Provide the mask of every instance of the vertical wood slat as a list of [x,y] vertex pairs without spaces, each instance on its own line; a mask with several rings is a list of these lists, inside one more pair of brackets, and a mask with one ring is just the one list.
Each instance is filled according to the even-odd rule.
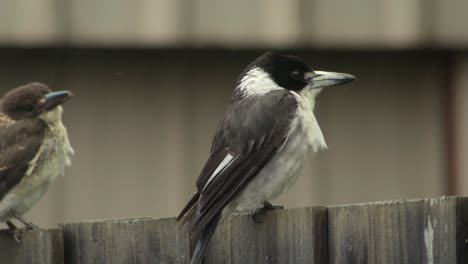
[[407,200],[329,207],[328,209],[329,251],[330,263],[468,263],[468,198],[458,197],[446,197],[441,199]]
[[62,230],[57,229],[53,229],[51,230],[35,230],[24,232],[22,236],[22,243],[16,242],[9,231],[5,230],[0,231],[0,263],[11,264],[60,264],[64,263]]
[[159,220],[145,218],[141,219],[136,219],[108,221],[95,221],[65,224],[63,228],[64,235],[65,263],[70,264],[86,264],[90,263],[97,264],[110,263],[114,264],[159,263],[163,264],[180,263],[185,263],[188,258],[189,253],[189,243],[187,233],[184,228],[179,229],[174,218],[158,219]]
[[230,263],[234,264],[239,263],[327,263],[327,230],[326,207],[309,207],[269,212],[264,217],[262,223],[255,223],[251,218],[250,214],[236,215],[230,218],[223,224],[219,226],[212,240],[205,259],[205,264]]

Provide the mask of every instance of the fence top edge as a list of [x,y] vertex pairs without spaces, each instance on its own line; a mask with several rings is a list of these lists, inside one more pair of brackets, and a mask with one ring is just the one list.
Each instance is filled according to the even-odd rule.
[[432,198],[411,198],[399,199],[379,201],[369,202],[357,203],[337,205],[333,205],[327,206],[327,208],[332,209],[347,207],[356,207],[369,206],[390,205],[405,204],[410,203],[427,202],[431,204],[434,204],[438,202],[450,201],[459,200],[463,200],[468,199],[468,196],[440,196],[442,197]]
[[[138,222],[149,222],[156,221],[154,222],[171,221],[176,222],[175,217],[164,217],[160,218],[148,217],[137,217],[133,218],[113,219],[95,219],[69,222],[61,223],[60,226],[63,227],[78,225],[85,224],[132,224]],[[272,213],[277,213],[281,214],[286,213],[297,212],[307,210],[312,210],[321,211],[325,212],[326,208],[325,206],[307,206],[309,207],[292,208],[288,208],[280,210],[276,210]],[[240,216],[246,215],[251,213],[248,212],[241,212],[241,213],[234,214]]]
[[60,223],[60,227],[63,227],[71,225],[82,224],[86,224],[105,223],[111,224],[114,223],[126,223],[131,224],[137,222],[149,221],[168,220],[175,218],[173,217],[166,217],[160,218],[148,217],[144,216],[146,217],[134,217],[124,218],[102,219],[97,219],[81,220],[68,222]]
[[[335,209],[349,207],[375,206],[388,205],[394,205],[424,202],[431,204],[435,204],[439,202],[451,201],[468,199],[468,196],[441,196],[443,197],[431,198],[425,198],[417,199],[413,198],[407,199],[400,199],[380,201],[362,203],[346,204],[341,205],[321,206],[312,206],[296,208],[287,208],[283,210],[278,210],[274,212],[280,214],[304,211],[307,210],[323,211],[324,212],[328,209]],[[135,218],[113,219],[97,219],[78,221],[62,223],[60,227],[64,227],[85,224],[131,224],[139,222],[150,222],[175,221],[175,217],[164,217],[160,218],[148,217],[133,217]],[[242,216],[248,214],[248,212],[244,212],[235,215]]]

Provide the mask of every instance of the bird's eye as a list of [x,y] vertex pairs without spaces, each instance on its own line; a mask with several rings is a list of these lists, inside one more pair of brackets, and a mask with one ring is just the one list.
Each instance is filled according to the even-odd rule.
[[296,80],[300,80],[302,78],[300,72],[296,70],[297,71],[293,71],[291,74],[292,78]]
[[32,112],[34,109],[35,108],[31,105],[26,105],[25,107],[24,105],[24,110],[27,112]]

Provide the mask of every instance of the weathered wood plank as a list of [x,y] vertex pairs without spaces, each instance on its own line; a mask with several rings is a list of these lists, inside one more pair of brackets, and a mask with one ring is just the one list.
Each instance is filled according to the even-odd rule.
[[328,259],[327,248],[327,219],[325,207],[311,207],[305,208],[292,209],[270,212],[265,216],[263,222],[259,224],[252,221],[249,214],[237,215],[231,217],[223,224],[217,230],[212,240],[205,259],[205,264],[229,263],[233,264],[242,263],[266,263],[271,264],[276,263],[280,264],[285,263],[327,263]]
[[0,231],[0,263],[11,264],[62,264],[64,263],[62,230],[57,229],[50,230],[33,230],[22,233],[22,243],[19,243],[14,240],[9,231],[5,230]]
[[[326,209],[322,207],[315,207],[271,212],[264,217],[264,222],[260,224],[255,223],[251,220],[250,215],[237,215],[230,218],[218,228],[209,247],[205,264],[232,263],[327,263],[327,256]],[[144,219],[73,223],[64,225],[66,263],[75,264],[93,263],[97,264],[106,263],[120,264],[153,263],[189,263],[189,243],[187,229],[178,227],[174,218],[170,219]]]
[[156,263],[160,264],[181,263],[185,263],[188,258],[189,250],[189,243],[187,234],[185,229],[177,228],[175,218],[159,219],[142,218],[144,219],[138,219],[82,222],[78,223],[65,224],[63,228],[64,232],[65,263],[70,264],[102,264],[106,263],[119,264],[147,264]]
[[[205,264],[226,263],[414,263],[468,263],[468,198],[458,197],[447,197],[438,199],[396,201],[329,207],[320,207],[293,209],[268,213],[261,224],[254,223],[247,214],[232,216],[218,228],[209,246]],[[189,263],[189,244],[187,230],[177,226],[174,218],[169,219],[143,219],[89,222],[66,224],[64,228],[66,263],[74,264],[97,263],[133,264],[138,263]]]
[[468,263],[468,197],[445,197],[438,199],[412,200],[393,201],[332,207],[328,207],[328,221],[329,263]]

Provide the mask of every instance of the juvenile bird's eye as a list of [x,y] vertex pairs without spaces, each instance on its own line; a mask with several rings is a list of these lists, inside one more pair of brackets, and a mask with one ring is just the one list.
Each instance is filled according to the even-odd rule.
[[293,71],[291,75],[293,78],[293,79],[298,80],[300,80],[302,76],[301,76],[300,72],[296,70],[297,71]]
[[28,112],[32,112],[34,109],[35,108],[31,105],[26,105],[25,107],[24,105],[24,110]]

